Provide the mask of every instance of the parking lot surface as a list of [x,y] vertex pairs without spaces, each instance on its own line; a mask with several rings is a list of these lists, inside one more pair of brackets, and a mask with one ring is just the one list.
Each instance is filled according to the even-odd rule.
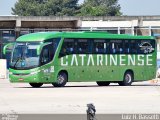
[[85,114],[87,109],[86,105],[89,103],[93,103],[95,106],[98,114],[104,114],[117,113],[121,114],[126,113],[160,113],[160,83],[152,83],[148,81],[144,82],[135,83],[131,86],[123,87],[116,84],[112,84],[106,87],[99,87],[96,83],[92,82],[80,83],[82,82],[72,83],[67,83],[66,87],[60,88],[55,88],[49,84],[44,85],[40,88],[33,88],[26,84],[11,83],[6,79],[0,79],[0,113],[13,113],[24,114],[22,113],[28,114],[32,113],[33,114],[42,114],[40,113],[49,114],[58,114],[62,113],[69,114]]

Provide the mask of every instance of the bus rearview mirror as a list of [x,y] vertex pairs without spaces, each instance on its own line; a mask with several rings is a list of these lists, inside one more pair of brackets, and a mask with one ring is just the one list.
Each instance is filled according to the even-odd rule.
[[5,56],[7,52],[7,48],[9,48],[9,47],[14,45],[16,43],[10,43],[6,44],[3,48],[3,53]]

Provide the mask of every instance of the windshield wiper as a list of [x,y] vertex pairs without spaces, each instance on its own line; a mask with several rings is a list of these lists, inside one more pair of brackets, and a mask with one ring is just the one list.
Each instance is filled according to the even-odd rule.
[[18,57],[14,65],[14,69],[15,68],[19,60],[22,60],[22,57]]

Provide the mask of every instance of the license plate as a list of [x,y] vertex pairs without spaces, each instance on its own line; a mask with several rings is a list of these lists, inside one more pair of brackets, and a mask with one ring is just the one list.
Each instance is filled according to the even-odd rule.
[[19,81],[23,81],[24,79],[23,78],[19,78]]

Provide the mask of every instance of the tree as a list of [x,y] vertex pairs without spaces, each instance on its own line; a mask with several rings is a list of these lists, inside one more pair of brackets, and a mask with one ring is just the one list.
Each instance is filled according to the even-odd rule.
[[118,0],[85,0],[81,7],[80,11],[79,16],[115,16],[123,14],[120,11],[120,5],[118,4]]
[[15,4],[14,8],[12,8],[12,13],[13,15],[26,16],[47,16],[51,15],[56,16],[72,16],[76,15],[76,12],[79,8],[77,4],[78,2],[78,0],[18,0]]
[[65,16],[112,16],[121,15],[120,9],[120,5],[118,4],[118,0],[85,0],[83,4],[79,6],[78,3],[79,0],[18,0],[15,5],[12,9],[12,13],[13,15],[26,16]]

